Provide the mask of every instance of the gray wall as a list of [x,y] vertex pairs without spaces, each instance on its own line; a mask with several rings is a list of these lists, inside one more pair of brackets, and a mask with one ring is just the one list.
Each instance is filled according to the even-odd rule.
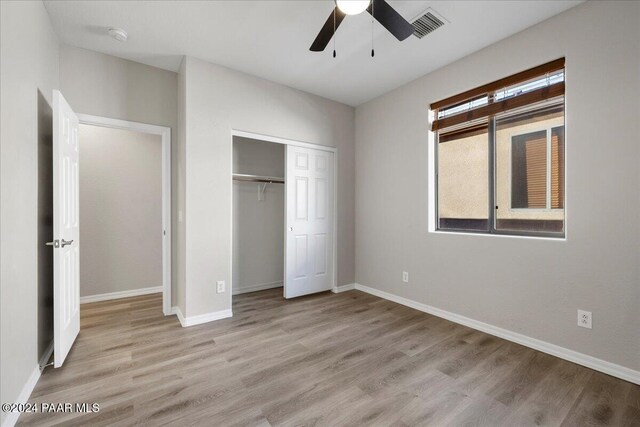
[[[38,163],[41,149],[46,153],[50,132],[45,127],[49,126],[52,89],[58,88],[58,42],[42,2],[4,2],[0,3],[0,112],[1,203],[0,210],[0,310],[1,315],[0,358],[0,402],[15,402],[22,389],[36,369],[43,345],[50,340],[50,325],[38,320],[50,315],[50,302],[40,290],[38,265],[39,249],[50,236],[46,236],[46,209],[39,209],[39,203],[50,197],[45,193],[39,193]],[[2,411],[0,423],[5,421],[7,414]],[[39,334],[38,326],[48,329]],[[39,307],[40,300],[49,307]],[[49,279],[40,277],[40,283]]]
[[352,283],[354,278],[354,108],[190,57],[186,57],[182,71],[185,75],[185,148],[185,242],[186,246],[185,277],[186,298],[181,310],[188,317],[232,308],[229,286],[224,294],[216,294],[215,280],[231,280],[232,247],[231,241],[232,219],[231,213],[232,201],[232,145],[231,130],[235,129],[337,147],[338,151],[338,189],[337,198],[339,205],[337,225],[338,243],[338,284]]
[[[253,182],[233,181],[233,293],[244,293],[283,285],[285,200],[283,184],[267,184],[264,193],[264,200],[258,200],[260,184]],[[260,175],[276,177],[284,177],[285,145],[235,137],[233,137],[233,173]]]
[[[640,370],[640,329],[637,318],[640,305],[640,145],[638,141],[640,108],[640,2],[588,2],[419,79],[356,109],[356,282],[631,368]],[[567,241],[428,233],[428,107],[429,103],[566,55],[566,186]],[[577,328],[577,308],[593,311],[593,330]],[[410,272],[410,283],[402,284],[401,271]]]
[[162,286],[162,142],[160,136],[126,130],[87,125],[80,125],[80,239],[81,243],[80,270],[80,296],[88,296]]
[[[171,127],[172,131],[172,241],[176,242],[178,234],[176,225],[178,216],[177,201],[178,197],[177,162],[178,156],[176,138],[178,99],[178,77],[176,73],[91,51],[69,46],[62,46],[60,50],[60,81],[61,91],[75,112],[163,126]],[[174,243],[172,249],[172,301],[176,304],[178,268],[177,269],[178,245]]]

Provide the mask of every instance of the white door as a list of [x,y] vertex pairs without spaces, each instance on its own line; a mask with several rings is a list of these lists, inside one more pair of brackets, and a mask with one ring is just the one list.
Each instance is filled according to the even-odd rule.
[[79,120],[60,92],[54,89],[53,96],[53,225],[54,239],[52,243],[54,254],[54,367],[61,367],[79,332],[80,326],[79,291],[79,161],[78,132]]
[[285,298],[289,298],[329,290],[333,287],[333,250],[334,174],[334,156],[332,152],[287,145],[286,190],[286,217],[285,282],[284,290]]

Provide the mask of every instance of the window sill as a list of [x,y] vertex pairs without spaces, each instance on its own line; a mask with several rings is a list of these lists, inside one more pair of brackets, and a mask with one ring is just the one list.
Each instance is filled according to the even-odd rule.
[[513,213],[521,213],[519,214],[526,213],[563,213],[565,209],[558,209],[554,208],[550,209],[542,208],[508,208],[508,212]]
[[452,235],[479,236],[486,237],[508,238],[523,239],[544,240],[549,241],[564,242],[567,240],[566,235],[557,237],[549,236],[521,235],[505,234],[478,232],[454,231],[432,230],[427,233],[431,234]]

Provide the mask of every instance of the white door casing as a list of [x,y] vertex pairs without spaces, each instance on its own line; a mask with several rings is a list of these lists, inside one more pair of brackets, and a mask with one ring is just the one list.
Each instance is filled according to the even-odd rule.
[[171,225],[172,227],[171,196],[171,183],[172,179],[171,170],[171,129],[167,127],[103,117],[85,114],[77,114],[81,124],[127,130],[160,136],[162,141],[162,219],[163,227],[161,231],[163,238],[162,242],[163,248],[163,311],[164,315],[170,315],[175,314],[172,309],[172,275],[171,270],[172,252]]
[[53,225],[54,239],[53,243],[54,259],[54,367],[61,367],[77,336],[80,328],[79,263],[79,154],[78,137],[79,119],[59,91],[53,90]]
[[334,203],[334,154],[329,151],[287,145],[286,172],[286,209],[285,284],[284,289],[285,299],[332,289],[334,284],[333,223]]

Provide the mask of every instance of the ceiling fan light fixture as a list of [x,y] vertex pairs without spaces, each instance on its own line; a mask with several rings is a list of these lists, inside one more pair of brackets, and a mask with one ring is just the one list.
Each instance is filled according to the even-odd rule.
[[356,15],[361,13],[365,11],[369,6],[372,0],[336,0],[336,5],[340,11],[347,15]]

